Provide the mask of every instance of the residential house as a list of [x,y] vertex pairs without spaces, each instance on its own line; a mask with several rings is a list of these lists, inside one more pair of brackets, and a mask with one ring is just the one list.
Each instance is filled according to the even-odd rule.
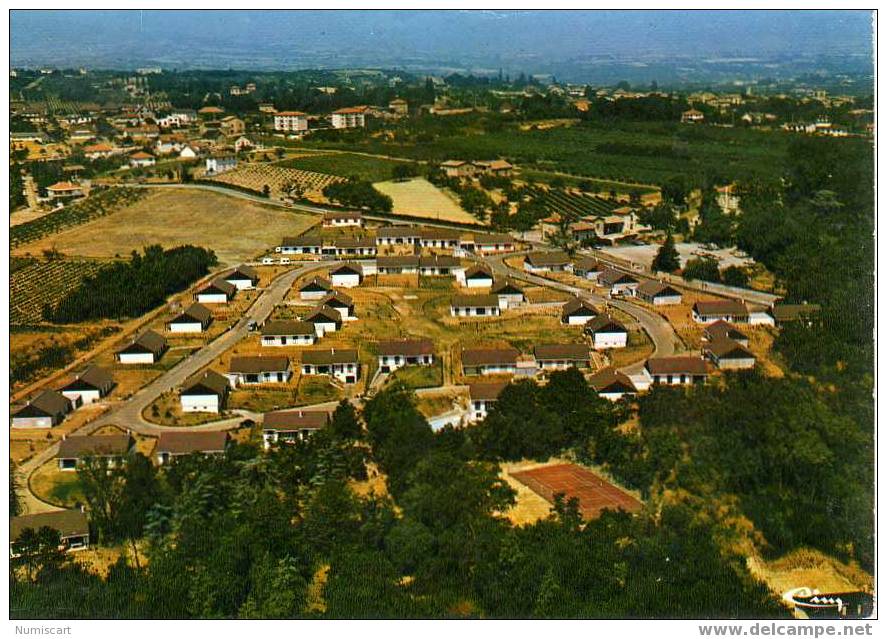
[[195,298],[198,303],[204,304],[227,303],[234,297],[237,291],[237,287],[233,284],[220,278],[218,278],[197,291]]
[[420,260],[419,256],[413,255],[408,256],[381,256],[376,259],[377,273],[381,275],[399,274],[418,274]]
[[628,333],[626,327],[608,315],[599,315],[586,324],[584,332],[592,338],[592,345],[596,350],[600,350],[616,348],[625,348],[627,345]]
[[341,313],[337,309],[324,305],[320,305],[309,311],[301,320],[313,325],[318,338],[341,329],[343,319]]
[[665,283],[653,280],[648,280],[638,286],[636,290],[637,297],[646,302],[655,306],[672,305],[680,304],[682,300],[682,296],[681,292],[672,286]]
[[239,385],[246,385],[270,383],[287,383],[292,375],[289,358],[285,356],[259,355],[255,356],[236,356],[232,357],[226,376],[234,389]]
[[243,120],[235,116],[228,116],[220,119],[220,129],[223,135],[227,137],[234,137],[242,135],[245,130],[245,124]]
[[29,550],[22,546],[19,541],[26,530],[38,531],[44,528],[49,528],[58,534],[59,540],[59,550],[66,552],[81,550],[88,548],[90,543],[90,533],[87,515],[79,509],[64,509],[10,517],[9,524],[10,558],[17,558]]
[[97,144],[87,145],[83,147],[84,156],[89,159],[93,160],[112,156],[120,152],[120,151],[111,145],[106,143],[95,143]]
[[444,172],[447,177],[454,178],[463,178],[472,177],[476,170],[476,166],[473,164],[465,161],[457,160],[448,160],[441,163],[440,167]]
[[[324,243],[321,250],[322,254],[327,255],[350,257],[374,257],[377,253],[376,243],[374,238],[370,237],[357,237],[353,238],[337,238]],[[369,274],[366,267],[364,267],[365,274]]]
[[704,121],[704,115],[701,111],[692,108],[681,113],[681,123],[700,123]]
[[704,382],[708,378],[709,370],[705,360],[700,357],[689,356],[651,357],[645,364],[645,372],[653,384],[678,385],[686,385],[694,383]]
[[694,304],[692,308],[692,317],[695,322],[706,324],[713,323],[720,320],[731,323],[749,323],[749,312],[744,302],[738,300],[728,299],[723,300],[715,300],[699,301]]
[[360,264],[352,263],[345,263],[330,270],[329,275],[330,281],[333,286],[347,288],[351,288],[359,286],[363,280],[363,269]]
[[594,258],[588,257],[583,257],[576,262],[573,267],[573,274],[586,279],[596,281],[599,275],[608,267]]
[[357,382],[360,376],[360,367],[357,349],[328,348],[324,349],[306,350],[302,352],[301,357],[302,375],[328,375],[345,384],[352,384]]
[[419,274],[425,276],[446,276],[457,273],[460,269],[461,263],[458,258],[446,255],[432,255],[430,256],[419,256],[418,267]]
[[74,407],[70,399],[58,392],[51,390],[45,390],[30,401],[23,407],[12,413],[11,418],[11,425],[15,428],[50,428],[61,423],[65,417]]
[[460,269],[456,271],[456,280],[463,286],[470,288],[488,288],[492,286],[494,280],[492,271],[487,266],[481,265],[473,265],[463,270]]
[[634,296],[641,283],[634,277],[616,269],[610,268],[606,268],[598,277],[598,284],[603,287],[609,288],[609,294],[611,297]]
[[562,323],[570,325],[584,325],[599,314],[599,310],[590,303],[577,297],[573,297],[565,303],[562,309],[561,319]]
[[537,251],[528,253],[524,259],[524,269],[528,272],[532,273],[555,272],[570,272],[572,269],[572,264],[568,255],[562,251],[555,251],[545,252]]
[[266,451],[274,445],[280,443],[289,443],[305,439],[315,432],[327,426],[330,421],[330,412],[316,410],[312,411],[297,409],[295,410],[282,410],[266,413],[263,419],[262,429],[263,445]]
[[477,161],[473,162],[478,172],[488,175],[501,176],[506,177],[512,175],[514,169],[513,165],[506,161],[499,159],[501,160],[485,161]]
[[437,249],[454,249],[458,248],[460,241],[460,232],[450,229],[428,228],[421,228],[419,232],[418,246],[422,248]]
[[301,345],[313,345],[316,340],[316,332],[315,325],[309,322],[293,320],[269,320],[264,323],[261,330],[261,345],[267,347]]
[[526,300],[523,289],[518,286],[511,280],[506,278],[502,280],[494,281],[491,288],[491,294],[498,298],[500,308],[504,309],[513,308],[522,305]]
[[247,265],[241,264],[230,273],[224,276],[224,280],[234,285],[239,290],[255,289],[259,281],[259,276],[256,270],[252,267]]
[[191,144],[182,147],[179,153],[179,159],[195,159],[199,156],[200,152],[200,148],[192,144]]
[[781,325],[793,322],[802,322],[810,326],[821,312],[821,306],[818,304],[811,304],[807,303],[799,304],[795,304],[775,303],[769,311],[776,324]]
[[332,291],[320,300],[318,307],[327,306],[337,311],[340,315],[343,321],[351,320],[356,318],[354,311],[354,301],[347,295],[338,291]]
[[177,458],[196,454],[217,456],[225,454],[229,441],[229,434],[224,431],[194,431],[190,432],[161,432],[154,453],[158,465],[167,465]]
[[572,344],[542,344],[534,347],[534,355],[538,367],[544,371],[553,370],[563,370],[573,367],[584,369],[591,366],[591,356],[587,344],[578,343]]
[[50,186],[46,187],[47,195],[49,199],[55,202],[80,198],[85,196],[86,194],[83,186],[70,182],[58,182]]
[[167,330],[172,333],[186,333],[203,332],[212,322],[212,313],[208,308],[198,303],[194,303],[167,324]]
[[224,406],[229,390],[229,381],[227,377],[213,370],[205,370],[194,375],[185,381],[180,392],[180,402],[182,412],[196,412],[219,413]]
[[59,448],[56,455],[59,469],[65,471],[74,471],[84,459],[89,458],[106,461],[108,468],[122,465],[134,444],[133,438],[127,434],[120,435],[100,435],[70,436],[63,439],[59,444]]
[[726,214],[733,215],[740,212],[740,197],[738,193],[738,189],[736,185],[731,183],[731,184],[716,187],[716,201],[721,210]]
[[152,155],[143,151],[139,151],[129,156],[129,165],[133,168],[143,168],[155,165],[156,161],[155,157]]
[[383,373],[389,373],[404,366],[413,365],[430,365],[434,363],[434,343],[428,339],[399,339],[378,342],[377,347],[379,370]]
[[322,251],[323,241],[319,236],[313,235],[305,235],[298,237],[284,237],[280,246],[275,247],[275,252],[287,254],[320,255]]
[[366,107],[352,107],[340,109],[331,113],[331,124],[334,129],[355,128],[363,128],[366,124]]
[[453,297],[450,306],[450,311],[452,317],[458,317],[500,316],[501,312],[498,296],[490,294],[484,295],[457,295]]
[[749,337],[727,322],[720,320],[706,326],[703,330],[702,340],[706,342],[712,342],[724,339],[732,340],[746,347],[749,345]]
[[637,389],[629,376],[611,367],[607,367],[598,371],[590,377],[588,381],[590,386],[597,392],[600,397],[612,401],[616,401],[627,395],[637,395]]
[[721,337],[704,343],[702,349],[703,355],[709,359],[714,365],[723,370],[737,370],[754,368],[756,359],[753,353],[745,346],[729,338]]
[[327,228],[354,227],[358,227],[362,228],[364,225],[364,220],[363,215],[359,212],[348,211],[350,212],[333,212],[325,213],[322,218],[322,227]]
[[511,374],[516,373],[519,353],[515,348],[495,348],[463,349],[461,353],[462,371],[464,375]]
[[514,239],[510,235],[504,234],[496,234],[474,233],[469,240],[462,240],[462,246],[470,246],[472,250],[479,254],[489,254],[509,252],[514,251],[515,247]]
[[148,330],[140,335],[125,346],[116,352],[116,358],[119,363],[124,364],[153,364],[159,360],[168,347],[166,340],[163,336],[151,330]]
[[300,299],[305,300],[320,300],[333,290],[331,282],[321,277],[315,277],[304,283],[299,289]]
[[376,236],[376,244],[380,246],[415,245],[419,243],[421,236],[421,232],[418,228],[411,226],[388,226],[377,229]]
[[484,419],[498,399],[503,390],[509,385],[505,382],[479,382],[469,384],[469,397],[470,405],[469,422],[477,422]]
[[207,176],[217,175],[236,168],[237,166],[237,157],[232,153],[217,153],[206,158],[205,163],[205,172]]
[[308,114],[297,111],[282,111],[274,114],[273,121],[274,130],[284,132],[302,132],[308,130]]
[[108,395],[116,384],[109,370],[95,366],[91,366],[78,375],[70,382],[60,389],[61,394],[71,401],[74,406],[91,404]]

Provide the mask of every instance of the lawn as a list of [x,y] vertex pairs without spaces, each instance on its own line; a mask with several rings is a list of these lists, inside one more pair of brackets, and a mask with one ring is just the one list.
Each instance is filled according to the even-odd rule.
[[406,181],[390,181],[378,182],[373,185],[376,189],[392,198],[393,202],[392,213],[436,220],[475,224],[480,223],[476,218],[461,208],[455,199],[423,178],[414,178]]
[[314,217],[269,207],[231,196],[194,189],[152,189],[149,195],[131,206],[79,226],[16,248],[15,254],[36,254],[53,247],[65,254],[101,258],[124,256],[149,244],[160,244],[168,248],[188,243],[213,249],[222,264],[232,265],[267,252],[268,247],[275,246],[284,235],[298,235],[317,221]]
[[364,156],[350,153],[344,153],[330,152],[286,159],[273,163],[277,166],[305,170],[334,175],[347,178],[356,177],[364,181],[377,182],[392,179],[394,166],[410,163],[382,158]]
[[36,470],[31,476],[29,481],[31,490],[38,498],[58,506],[73,507],[77,502],[84,503],[85,501],[77,473],[72,471],[59,471],[57,460],[52,459]]
[[406,366],[395,371],[391,376],[392,381],[396,380],[402,383],[408,388],[415,389],[441,386],[443,382],[443,378],[441,364],[438,362],[433,365],[427,366]]

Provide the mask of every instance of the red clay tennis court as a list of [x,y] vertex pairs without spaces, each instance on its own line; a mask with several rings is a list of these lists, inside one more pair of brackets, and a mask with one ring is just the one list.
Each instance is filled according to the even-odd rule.
[[567,500],[573,497],[578,498],[580,510],[586,521],[598,517],[604,509],[616,510],[621,509],[631,513],[636,512],[642,508],[641,502],[588,470],[572,464],[559,464],[524,471],[512,472],[511,476],[528,487],[549,502],[554,503],[554,496],[562,492]]

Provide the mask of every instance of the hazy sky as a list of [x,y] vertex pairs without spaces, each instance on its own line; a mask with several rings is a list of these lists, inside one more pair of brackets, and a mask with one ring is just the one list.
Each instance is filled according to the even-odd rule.
[[711,56],[717,57],[804,56],[829,55],[870,56],[872,48],[872,14],[861,11],[318,11],[13,11],[11,18],[11,60],[13,65],[130,67],[152,63],[172,67],[236,67],[291,68],[299,66],[378,66],[429,62],[495,67],[506,63],[530,66],[601,56],[636,57]]

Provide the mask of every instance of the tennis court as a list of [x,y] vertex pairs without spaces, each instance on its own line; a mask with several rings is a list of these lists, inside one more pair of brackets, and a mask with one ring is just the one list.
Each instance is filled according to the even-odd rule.
[[620,509],[631,513],[639,511],[643,506],[638,500],[590,471],[572,464],[559,464],[510,473],[512,477],[522,483],[549,502],[554,503],[555,495],[562,493],[567,501],[573,497],[578,498],[581,513],[586,520],[597,518],[604,509],[616,510]]

